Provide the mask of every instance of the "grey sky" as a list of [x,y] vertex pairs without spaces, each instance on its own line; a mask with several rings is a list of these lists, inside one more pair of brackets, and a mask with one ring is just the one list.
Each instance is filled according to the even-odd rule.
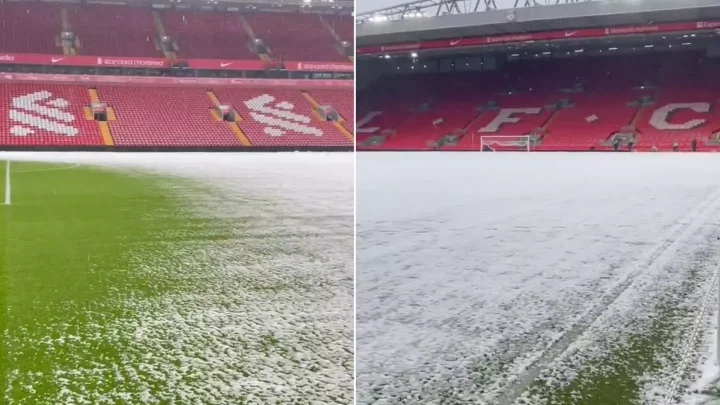
[[[388,7],[413,1],[414,0],[356,0],[356,9],[357,13],[362,13]],[[507,8],[512,7],[516,0],[496,0],[497,8]],[[542,0],[538,3],[544,3],[544,1]],[[521,0],[521,4],[525,2]]]

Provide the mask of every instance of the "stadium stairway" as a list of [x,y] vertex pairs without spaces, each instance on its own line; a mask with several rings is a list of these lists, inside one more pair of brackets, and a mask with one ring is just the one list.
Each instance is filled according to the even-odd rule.
[[[246,19],[241,13],[238,17],[240,23],[246,32],[251,41],[254,42],[257,40],[257,37],[251,26]],[[258,53],[261,60],[266,61],[272,61],[272,57],[267,53]]]
[[227,13],[187,10],[164,10],[161,14],[161,19],[168,34],[177,45],[177,53],[183,58],[243,60],[256,60],[260,57],[250,48],[249,43],[251,38],[241,22],[238,13]]
[[[246,146],[251,146],[252,143],[239,126],[238,123],[242,121],[242,117],[240,115],[237,111],[233,109],[232,114],[233,112],[234,121],[226,121],[227,124],[236,136],[241,144],[241,145]],[[220,111],[218,109],[222,104],[214,91],[208,90],[206,93],[214,107],[211,112],[213,117],[216,121],[224,121]]]
[[[350,143],[354,143],[354,136],[345,126],[345,120],[340,112],[340,120],[332,123],[337,129],[341,133],[347,138]],[[301,91],[302,94],[314,108],[314,116],[320,121],[324,121],[323,118],[319,115],[318,111],[321,107],[317,100],[309,93],[306,91]]]
[[259,12],[246,15],[245,18],[258,38],[262,38],[270,50],[273,58],[291,61],[303,61],[344,62],[348,59],[338,51],[335,39],[327,29],[320,24],[320,14],[302,13],[279,13]]
[[[152,10],[152,16],[155,28],[160,38],[164,38],[168,37],[167,32],[160,16],[157,10]],[[163,46],[161,39],[160,47],[166,58],[172,59],[176,59],[177,55],[172,47],[167,47]]]
[[315,108],[300,90],[290,89],[284,89],[242,88],[228,88],[215,88],[217,96],[221,103],[232,107],[242,118],[237,124],[253,145],[258,146],[297,146],[301,145],[316,146],[352,146],[352,140],[333,123],[320,119]]
[[[115,144],[110,127],[107,121],[101,121],[95,120],[95,118],[91,107],[84,107],[85,115],[86,119],[96,121],[100,130],[105,146],[114,146]],[[103,103],[102,102],[99,97],[96,89],[90,88],[88,91],[91,103],[91,105]],[[107,108],[107,117],[108,121],[114,121],[117,119],[113,108]]]

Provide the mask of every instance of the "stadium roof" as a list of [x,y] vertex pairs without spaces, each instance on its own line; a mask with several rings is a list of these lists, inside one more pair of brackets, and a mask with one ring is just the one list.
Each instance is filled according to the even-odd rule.
[[[388,8],[375,12],[358,15],[357,46],[396,44],[438,39],[509,34],[538,31],[561,30],[594,27],[607,27],[681,21],[701,21],[720,19],[720,3],[716,0],[618,0],[590,1],[560,0],[560,4],[534,6],[536,0],[516,0],[517,8],[506,10],[492,9],[491,0],[422,0]],[[442,15],[424,18],[438,13]],[[401,10],[412,10],[402,14]]]
[[359,13],[358,18],[358,22],[369,21],[379,22],[382,21],[394,21],[409,18],[414,18],[430,16],[437,16],[449,14],[458,14],[494,10],[505,8],[514,8],[566,3],[575,3],[591,1],[599,1],[597,0],[416,0],[409,2],[395,5],[378,9],[372,11]]

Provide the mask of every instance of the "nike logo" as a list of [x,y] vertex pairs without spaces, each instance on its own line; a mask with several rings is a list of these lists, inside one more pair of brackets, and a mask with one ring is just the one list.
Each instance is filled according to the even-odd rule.
[[51,58],[52,63],[56,63],[66,58]]
[[221,63],[220,65],[221,67],[225,67],[229,66],[235,62],[230,62],[228,63]]
[[565,37],[570,37],[576,34],[579,31],[573,31],[569,32],[565,32]]
[[450,42],[450,46],[453,46],[461,42],[461,40],[451,40]]

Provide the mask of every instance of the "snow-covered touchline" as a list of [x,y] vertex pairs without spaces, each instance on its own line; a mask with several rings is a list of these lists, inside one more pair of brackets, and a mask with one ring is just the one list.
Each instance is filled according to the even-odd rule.
[[696,318],[695,322],[686,342],[686,345],[681,359],[666,395],[665,405],[671,405],[675,399],[674,397],[686,371],[692,355],[693,348],[697,341],[698,335],[701,330],[704,318],[712,302],[718,302],[715,299],[718,280],[720,276],[720,262],[714,273],[713,279],[703,300],[703,304],[699,313]]
[[75,165],[66,166],[49,168],[41,169],[33,169],[21,170],[17,170],[13,172],[14,174],[23,173],[47,172],[54,171],[70,170],[71,169],[77,168],[81,165],[78,164],[75,164]]

